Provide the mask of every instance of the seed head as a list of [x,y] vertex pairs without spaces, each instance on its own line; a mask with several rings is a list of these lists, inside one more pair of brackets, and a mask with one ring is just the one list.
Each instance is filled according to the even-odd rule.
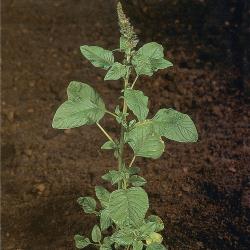
[[129,20],[126,16],[122,8],[122,6],[120,2],[118,2],[117,7],[118,20],[120,28],[120,32],[125,39],[127,40],[128,44],[130,44],[131,48],[133,48],[137,45],[138,41],[137,36],[134,30],[134,28],[131,24]]

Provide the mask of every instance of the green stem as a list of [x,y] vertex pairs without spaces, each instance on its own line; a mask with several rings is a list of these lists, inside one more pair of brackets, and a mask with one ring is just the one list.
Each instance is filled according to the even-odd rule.
[[111,136],[107,133],[103,127],[97,122],[96,125],[97,123],[97,125],[100,129],[105,135],[108,139],[114,143],[114,141]]
[[131,86],[131,88],[132,90],[136,82],[139,77],[139,75],[136,75],[136,76]]
[[[123,167],[124,159],[123,161],[124,145],[124,136],[125,130],[123,124],[121,124],[121,130],[119,146],[118,166],[118,169],[121,171]],[[124,91],[125,91],[129,84],[130,69],[128,68],[126,75],[124,79]],[[127,113],[127,105],[124,97],[123,100],[123,111],[122,111],[125,122],[126,120],[125,114]],[[126,56],[126,61],[129,66],[131,58],[131,57],[130,52],[130,50]],[[126,187],[126,181],[124,181],[124,185],[122,185],[122,181],[121,180],[118,184],[118,188],[119,190],[122,186],[125,187]]]
[[136,158],[135,154],[131,161],[129,165],[129,168],[131,168]]
[[118,116],[111,112],[107,110],[105,110],[105,112],[111,115],[116,118],[118,117]]

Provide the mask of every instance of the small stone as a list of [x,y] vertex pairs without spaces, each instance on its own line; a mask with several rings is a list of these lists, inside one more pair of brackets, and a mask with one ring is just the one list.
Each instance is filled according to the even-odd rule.
[[29,113],[33,113],[35,111],[33,110],[35,109],[31,108],[26,111]]
[[233,167],[230,167],[228,168],[229,170],[230,171],[234,173],[236,173],[236,169]]
[[191,188],[188,186],[186,186],[182,185],[181,187],[184,192],[189,192],[187,193],[191,192]]
[[14,119],[14,111],[11,111],[7,113],[7,116],[8,120],[12,122]]
[[33,152],[32,151],[31,149],[27,149],[24,151],[26,155],[31,156]]
[[196,243],[198,247],[203,248],[204,246],[202,242],[199,241]]
[[45,190],[46,188],[45,184],[41,183],[39,185],[38,183],[35,187],[38,193],[38,194],[42,194]]
[[36,82],[33,81],[29,82],[29,86],[32,87],[36,86],[35,85],[35,83]]

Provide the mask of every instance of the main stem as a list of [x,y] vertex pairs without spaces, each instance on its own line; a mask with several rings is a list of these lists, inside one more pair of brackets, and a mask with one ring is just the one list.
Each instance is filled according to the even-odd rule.
[[[121,130],[119,146],[118,166],[118,169],[121,171],[123,167],[124,159],[123,160],[124,148],[124,132],[125,132],[123,124],[121,122]],[[130,69],[128,68],[126,75],[124,79],[124,91],[125,91],[129,84]],[[127,105],[125,100],[123,97],[123,111],[122,109],[123,117],[124,121],[126,121],[126,117],[125,115],[127,112]],[[126,55],[126,64],[128,65],[130,64],[131,56],[131,51],[127,51],[129,52]],[[118,188],[120,189],[122,185],[122,181],[121,180],[118,184]],[[126,182],[125,184],[125,189],[126,187]]]

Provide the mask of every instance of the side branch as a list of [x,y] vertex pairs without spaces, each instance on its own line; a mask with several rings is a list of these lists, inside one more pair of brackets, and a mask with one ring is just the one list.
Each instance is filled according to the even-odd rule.
[[131,88],[132,90],[136,82],[139,77],[139,75],[136,75],[136,76],[131,86]]
[[117,118],[118,116],[111,112],[107,110],[104,111],[108,114],[109,114],[114,117]]
[[135,154],[131,161],[129,165],[129,168],[131,168],[136,158]]
[[97,123],[97,125],[100,129],[105,135],[108,139],[114,143],[114,141],[111,136],[107,133],[103,127],[97,122],[96,125]]

